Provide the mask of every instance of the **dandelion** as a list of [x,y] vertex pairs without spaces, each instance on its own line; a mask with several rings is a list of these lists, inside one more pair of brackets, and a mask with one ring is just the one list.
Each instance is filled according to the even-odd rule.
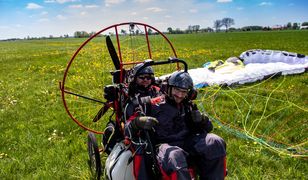
[[12,105],[16,105],[17,104],[17,100],[11,100],[10,103]]
[[52,136],[57,136],[56,132],[58,131],[55,129],[54,130],[52,134]]
[[8,156],[6,153],[1,153],[0,155],[0,159],[2,159]]

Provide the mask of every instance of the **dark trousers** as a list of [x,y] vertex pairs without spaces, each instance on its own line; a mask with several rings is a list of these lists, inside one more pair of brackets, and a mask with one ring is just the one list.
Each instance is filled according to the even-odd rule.
[[189,137],[185,142],[177,144],[179,146],[166,144],[160,144],[157,150],[157,160],[159,164],[162,169],[168,176],[172,176],[182,180],[190,179],[189,167],[194,166],[199,175],[201,180],[219,180],[224,179],[226,166],[225,168],[226,145],[223,139],[218,136],[214,134],[208,133],[210,134],[203,133],[205,134],[196,135]]

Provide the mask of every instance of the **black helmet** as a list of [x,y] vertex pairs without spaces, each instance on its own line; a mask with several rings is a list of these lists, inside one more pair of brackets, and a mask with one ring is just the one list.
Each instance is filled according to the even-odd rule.
[[134,77],[139,76],[137,75],[148,74],[152,74],[153,76],[154,72],[154,71],[152,67],[150,66],[145,67],[138,72],[138,71],[144,64],[145,63],[140,63],[136,65],[133,69],[133,73]]
[[130,74],[128,79],[129,87],[129,93],[128,91],[129,96],[134,96],[137,91],[137,90],[141,90],[149,88],[151,86],[147,87],[144,87],[137,85],[136,80],[137,76],[144,74],[150,74],[152,78],[150,79],[152,80],[151,83],[153,84],[155,80],[154,73],[154,71],[152,67],[151,66],[147,66],[143,68],[140,71],[140,69],[144,64],[145,63],[140,63],[138,64],[130,70]]
[[193,81],[190,75],[188,74],[190,73],[184,72],[179,71],[174,73],[169,77],[168,81],[168,85],[171,86],[180,88],[185,89],[192,89],[193,87]]

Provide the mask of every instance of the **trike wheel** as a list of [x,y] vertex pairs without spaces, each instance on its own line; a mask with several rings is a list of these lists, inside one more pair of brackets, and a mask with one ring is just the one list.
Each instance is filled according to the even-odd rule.
[[88,138],[88,144],[87,142],[88,147],[89,161],[89,166],[92,174],[94,175],[95,179],[100,179],[102,173],[102,169],[100,156],[99,149],[97,143],[96,137],[95,137],[94,133],[90,132],[89,131]]

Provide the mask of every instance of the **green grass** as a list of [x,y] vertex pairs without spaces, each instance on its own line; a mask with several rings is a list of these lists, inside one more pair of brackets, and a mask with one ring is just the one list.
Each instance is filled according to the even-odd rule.
[[[89,171],[87,161],[88,157],[86,148],[87,132],[80,128],[69,118],[64,109],[58,83],[62,80],[65,67],[74,52],[85,39],[68,39],[56,40],[42,40],[7,42],[0,42],[0,126],[1,130],[0,141],[0,179],[88,179],[92,176]],[[308,31],[279,31],[275,32],[251,32],[229,33],[215,33],[180,35],[172,35],[168,36],[176,49],[179,58],[187,60],[190,68],[199,67],[207,61],[227,58],[233,56],[239,56],[240,53],[249,49],[271,49],[289,51],[308,55]],[[223,137],[227,143],[229,179],[306,179],[306,172],[308,168],[307,160],[280,155],[249,139],[242,138],[220,127],[216,124],[215,133]],[[294,102],[307,110],[307,74],[286,76],[281,90],[286,90],[281,94],[275,93],[279,98],[287,96],[288,101]],[[272,89],[283,81],[283,77],[267,80],[262,89]],[[293,115],[287,114],[295,122],[307,119],[307,112]],[[235,105],[229,101],[221,101],[222,106],[227,107]],[[232,109],[223,109],[225,120]],[[271,103],[269,107],[278,106]],[[209,107],[205,105],[205,109],[209,111]],[[263,112],[261,107],[258,115]],[[83,54],[84,58],[90,54]],[[305,123],[302,128],[307,129]]]

